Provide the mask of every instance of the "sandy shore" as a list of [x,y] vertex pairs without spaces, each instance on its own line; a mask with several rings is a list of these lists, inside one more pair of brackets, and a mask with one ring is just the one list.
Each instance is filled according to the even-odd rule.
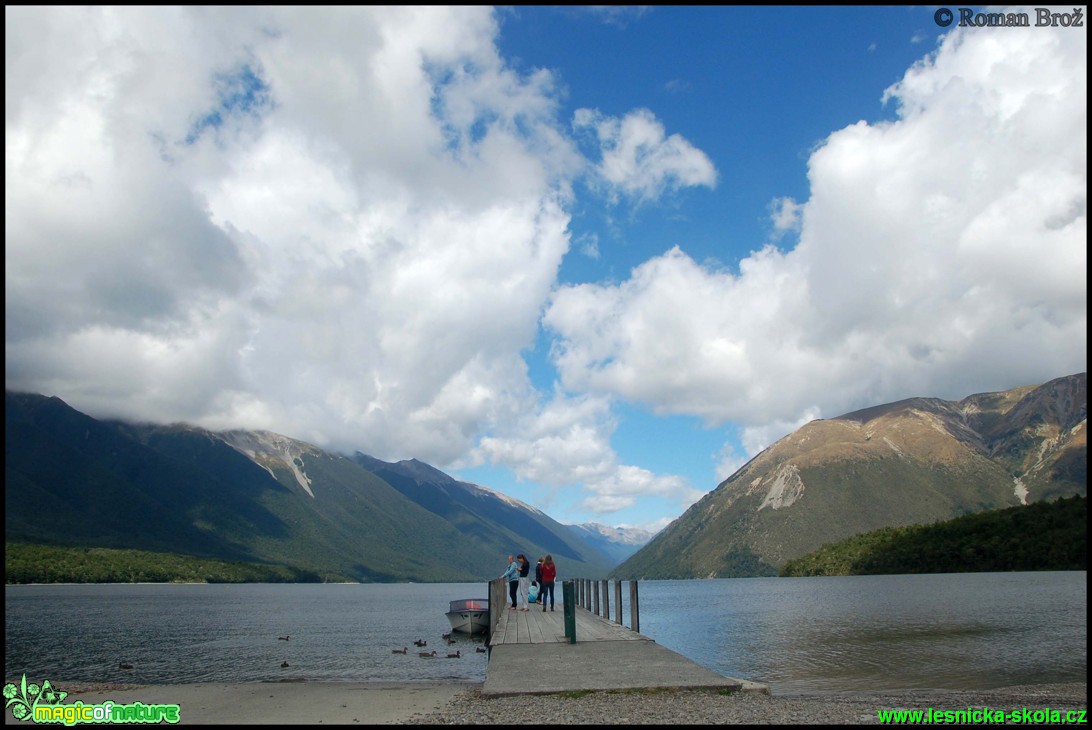
[[[877,709],[939,709],[964,710],[969,708],[1086,710],[1087,684],[1077,683],[965,691],[916,691],[893,693],[870,692],[819,696],[781,696],[751,692],[720,693],[708,690],[621,691],[485,698],[480,695],[481,684],[409,683],[279,682],[275,683],[201,684],[162,686],[56,686],[70,693],[63,704],[134,703],[179,705],[181,724],[504,724],[878,724]],[[7,711],[6,723],[18,722]]]
[[[418,714],[439,712],[460,692],[479,689],[481,684],[420,683],[279,682],[265,683],[161,685],[143,686],[68,685],[57,681],[56,688],[70,693],[61,704],[71,705],[78,701],[88,705],[112,701],[116,704],[142,704],[179,705],[181,724],[399,724]],[[17,722],[7,710],[6,724]]]

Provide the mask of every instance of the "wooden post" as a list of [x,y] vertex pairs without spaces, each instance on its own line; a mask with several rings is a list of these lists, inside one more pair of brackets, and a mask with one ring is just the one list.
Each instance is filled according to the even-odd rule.
[[600,615],[609,620],[610,616],[609,579],[603,579],[600,583],[600,587],[602,595],[602,612]]
[[592,604],[592,613],[598,616],[600,607],[598,589],[598,579],[596,579],[590,583]]
[[623,609],[622,600],[622,580],[618,579],[615,583],[615,595],[616,615],[615,622],[620,625],[623,625],[622,613]]
[[487,585],[487,594],[489,601],[489,609],[488,613],[489,619],[489,624],[487,630],[487,645],[491,644],[491,640],[496,627],[499,616],[498,603],[497,601],[499,593],[498,586],[502,581],[498,578],[490,581]]
[[576,578],[562,582],[563,598],[563,611],[564,635],[569,639],[569,643],[576,643],[576,638],[575,633],[576,629],[575,604],[577,584]]
[[639,626],[638,587],[637,580],[630,580],[630,598],[631,630],[639,633]]

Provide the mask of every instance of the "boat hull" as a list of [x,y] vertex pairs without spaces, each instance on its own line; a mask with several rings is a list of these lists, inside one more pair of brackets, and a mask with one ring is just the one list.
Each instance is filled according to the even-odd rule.
[[488,601],[481,599],[462,599],[455,601],[451,601],[449,610],[446,614],[453,631],[468,634],[482,633],[488,631],[489,619]]

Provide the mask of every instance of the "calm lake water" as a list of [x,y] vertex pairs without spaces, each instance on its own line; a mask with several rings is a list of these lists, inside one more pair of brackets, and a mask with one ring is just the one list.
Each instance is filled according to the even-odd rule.
[[[1077,571],[820,578],[760,578],[727,580],[643,581],[639,583],[641,631],[661,644],[721,674],[768,684],[777,695],[922,688],[981,689],[1010,685],[1087,681],[1086,573]],[[450,628],[444,615],[449,600],[487,596],[485,583],[461,584],[311,585],[97,585],[7,586],[5,592],[5,679],[95,682],[164,683],[283,681],[484,681],[488,654],[475,652],[481,640],[459,635],[451,646],[440,638]],[[422,659],[413,640],[423,638],[439,657]],[[629,626],[628,587],[622,618]],[[131,671],[117,668],[120,662],[132,663]],[[406,656],[391,652],[406,646]],[[445,658],[459,649],[461,658]]]

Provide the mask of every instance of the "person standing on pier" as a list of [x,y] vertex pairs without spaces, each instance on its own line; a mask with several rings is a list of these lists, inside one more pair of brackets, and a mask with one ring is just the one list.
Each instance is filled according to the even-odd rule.
[[512,604],[509,610],[517,610],[517,594],[519,583],[519,569],[520,565],[515,561],[512,555],[508,555],[508,565],[501,577],[508,580],[509,595]]
[[529,611],[528,594],[530,579],[530,565],[529,561],[525,555],[521,553],[516,557],[519,564],[519,596],[521,606],[519,610],[524,611]]
[[535,583],[538,587],[535,603],[542,603],[542,572],[543,558],[539,556],[535,570]]
[[547,554],[543,559],[541,567],[541,576],[539,580],[540,591],[539,595],[543,608],[543,612],[547,611],[546,604],[548,594],[550,605],[550,610],[554,611],[554,588],[556,577],[556,565],[553,560],[551,555]]

